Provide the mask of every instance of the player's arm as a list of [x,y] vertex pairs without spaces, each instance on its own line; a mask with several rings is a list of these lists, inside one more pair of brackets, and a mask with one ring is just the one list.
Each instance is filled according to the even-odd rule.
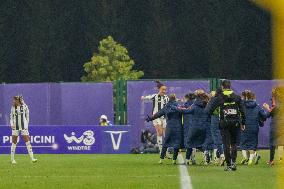
[[238,97],[237,104],[239,109],[241,120],[241,124],[244,125],[245,125],[246,119],[245,112],[245,108],[244,104],[241,99],[242,98]]
[[14,122],[14,118],[15,114],[14,116],[13,106],[11,109],[10,116],[10,125],[13,130],[15,126]]
[[25,116],[27,120],[28,125],[29,123],[29,117],[30,119],[29,113],[29,109],[27,105],[25,105]]
[[180,106],[176,107],[172,107],[172,110],[185,114],[193,114],[194,113],[194,109],[193,106],[191,106],[187,108]]
[[152,121],[159,118],[163,116],[165,116],[166,112],[166,107],[165,107],[160,110],[155,114],[151,116],[147,116],[146,120],[147,122]]
[[215,110],[220,106],[221,102],[221,98],[219,97],[213,97],[208,103],[205,108],[205,110],[204,110],[207,114],[212,115]]
[[141,100],[144,100],[148,101],[153,100],[153,99],[155,96],[155,94],[151,94],[153,95],[141,96]]

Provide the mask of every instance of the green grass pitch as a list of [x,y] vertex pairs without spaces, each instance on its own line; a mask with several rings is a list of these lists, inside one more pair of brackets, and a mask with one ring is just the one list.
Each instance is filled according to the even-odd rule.
[[[157,164],[159,155],[103,155],[93,154],[95,155],[36,155],[39,161],[35,164],[31,164],[27,155],[16,155],[17,165],[11,165],[9,162],[9,155],[0,155],[1,166],[0,177],[0,189],[9,189],[13,188],[20,189],[101,189],[148,189],[152,188],[167,189],[173,189],[180,188],[179,165],[172,165],[170,160],[165,160],[163,165]],[[206,166],[196,165],[198,166],[189,166],[188,169],[194,189],[237,189],[241,188],[276,189],[277,175],[280,165],[272,167],[268,167],[265,161],[268,156],[268,151],[261,151],[262,159],[259,165],[255,166],[244,166],[238,165],[238,172],[224,172],[222,167],[212,165]],[[200,159],[200,152],[197,158]]]

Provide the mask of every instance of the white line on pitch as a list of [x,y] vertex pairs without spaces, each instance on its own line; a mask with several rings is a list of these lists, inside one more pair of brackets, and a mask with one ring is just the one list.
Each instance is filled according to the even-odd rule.
[[190,176],[189,177],[187,166],[183,164],[184,162],[184,157],[183,159],[182,154],[179,154],[178,158],[179,164],[180,162],[179,168],[181,183],[181,189],[193,189]]

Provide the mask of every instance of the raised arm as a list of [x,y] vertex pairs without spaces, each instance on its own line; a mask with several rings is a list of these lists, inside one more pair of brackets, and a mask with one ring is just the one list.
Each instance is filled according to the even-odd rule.
[[154,98],[156,94],[151,94],[153,95],[141,96],[141,100],[144,100],[149,101],[154,99],[152,98]]

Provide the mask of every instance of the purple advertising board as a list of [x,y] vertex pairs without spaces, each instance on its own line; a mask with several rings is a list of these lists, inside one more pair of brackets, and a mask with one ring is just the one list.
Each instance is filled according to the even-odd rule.
[[[152,113],[152,102],[141,101],[141,96],[149,95],[157,93],[156,83],[152,81],[127,81],[127,120],[128,120],[127,124],[133,126],[133,135],[131,145],[132,143],[132,147],[136,147],[140,145],[140,135],[142,130],[148,128],[153,128],[152,123],[146,123],[144,118]],[[177,98],[183,98],[185,94],[190,93],[188,92],[193,92],[198,89],[202,89],[209,93],[210,87],[210,82],[207,80],[172,80],[170,81],[166,81],[162,82],[167,86],[167,94],[174,93],[177,95]]]
[[23,95],[26,103],[30,110],[30,125],[93,125],[98,124],[100,115],[104,114],[108,116],[109,120],[113,122],[113,87],[112,83],[41,83],[37,84],[0,84],[0,125],[9,125],[9,116],[12,103],[12,97],[19,94]]
[[[29,127],[31,143],[35,154],[117,154],[130,153],[131,130],[131,126],[110,126],[106,127],[85,125],[86,126],[73,126],[75,125],[58,126],[52,125],[54,126],[31,126]],[[0,126],[0,154],[10,154],[11,138],[11,128],[8,126]],[[24,142],[20,136],[20,139],[17,146],[16,153],[27,153],[26,147]]]
[[41,84],[2,84],[2,89],[0,88],[3,94],[0,102],[3,113],[0,120],[0,124],[3,125],[9,124],[9,118],[12,102],[12,97],[18,95],[22,95],[25,97],[25,101],[29,107],[31,113],[30,116],[30,124],[34,124],[43,125],[48,124],[48,107],[49,101],[48,103],[49,95],[49,87],[47,83],[43,83]]
[[[275,81],[269,80],[232,80],[231,83],[232,83],[232,87],[235,92],[240,95],[242,91],[246,90],[247,89],[251,90],[256,94],[256,98],[257,102],[261,107],[263,103],[267,103],[271,105],[271,94],[272,88],[275,84]],[[265,123],[264,127],[260,128],[259,139],[259,147],[269,147],[269,135],[270,119],[268,119]]]

